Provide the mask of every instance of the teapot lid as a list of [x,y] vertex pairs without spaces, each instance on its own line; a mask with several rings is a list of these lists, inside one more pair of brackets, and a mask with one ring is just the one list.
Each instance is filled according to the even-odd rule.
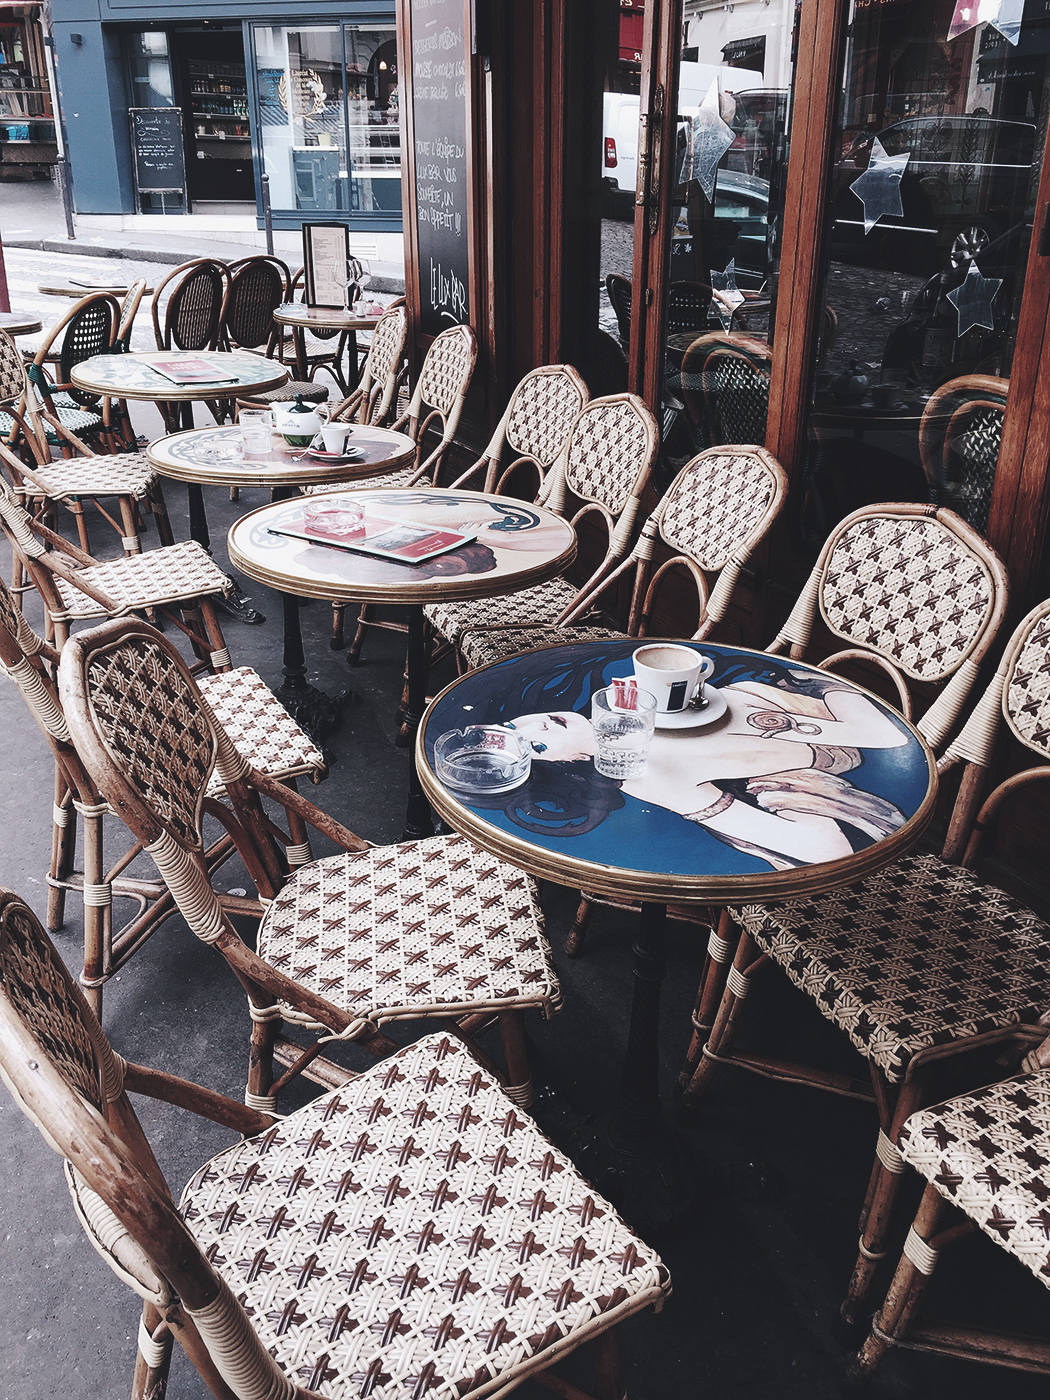
[[303,402],[303,398],[301,394],[296,394],[294,400],[293,406],[286,411],[290,413],[308,414],[314,411],[313,407],[308,408]]

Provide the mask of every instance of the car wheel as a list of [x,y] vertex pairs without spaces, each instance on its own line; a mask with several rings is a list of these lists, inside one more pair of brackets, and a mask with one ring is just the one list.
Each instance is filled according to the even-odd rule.
[[988,246],[994,234],[987,226],[975,222],[960,228],[952,240],[949,251],[949,258],[951,266],[956,269],[963,269]]

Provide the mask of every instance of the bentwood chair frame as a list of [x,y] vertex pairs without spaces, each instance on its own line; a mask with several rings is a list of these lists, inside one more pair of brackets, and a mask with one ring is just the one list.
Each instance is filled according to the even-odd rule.
[[958,377],[937,387],[923,410],[919,428],[919,458],[930,488],[931,498],[938,504],[952,507],[978,531],[986,529],[999,452],[1009,381],[992,375],[973,374]]
[[[892,1283],[867,1339],[851,1367],[851,1379],[861,1383],[871,1375],[890,1346],[908,1347],[1050,1374],[1050,1342],[913,1318],[942,1249],[978,1228],[1027,1266],[1045,1286],[1047,1249],[1044,1215],[1050,1184],[1046,1166],[1050,1156],[1050,1047],[1037,999],[1048,994],[1047,964],[1050,960],[1050,927],[1021,905],[989,887],[988,895],[1000,898],[1004,945],[1028,944],[1024,965],[1031,969],[1034,1018],[1013,1028],[1013,1039],[1030,1049],[1022,1064],[1025,1074],[914,1114],[904,1122],[899,1135],[900,1171],[913,1166],[928,1182]],[[960,734],[949,746],[943,765],[963,764],[959,793],[944,856],[976,871],[1006,805],[1019,793],[1050,778],[1050,696],[1045,683],[1050,655],[1050,600],[1034,608],[1015,629],[993,679]],[[995,762],[998,742],[1005,733],[1035,757],[1037,762],[999,783],[982,802]],[[1010,1027],[1001,1027],[998,1037],[1010,1040]]]
[[564,577],[502,597],[436,605],[425,609],[428,622],[438,634],[456,646],[460,669],[464,668],[463,644],[467,633],[516,631],[542,624],[558,626],[582,620],[589,612],[591,595],[628,553],[635,535],[641,504],[659,450],[660,434],[654,415],[638,396],[624,393],[591,399],[576,417],[556,464],[545,478],[538,501],[572,523],[574,528],[596,526],[607,539],[604,555],[583,583],[577,586]]
[[[66,429],[84,434],[97,434],[111,451],[129,445],[130,432],[125,407],[119,403],[115,415],[111,398],[87,392],[76,387],[71,381],[71,374],[76,365],[99,354],[119,353],[118,331],[122,318],[121,305],[111,293],[93,293],[79,299],[45,336],[28,369],[28,376],[48,405],[50,418],[60,421]],[[51,436],[56,445],[65,450],[62,434],[57,433],[52,425]]]
[[405,372],[405,349],[407,341],[407,320],[404,305],[400,304],[386,311],[378,320],[367,352],[358,385],[331,411],[332,420],[352,422],[364,425],[385,426],[395,411],[398,390]]
[[100,563],[27,512],[0,475],[0,526],[11,544],[17,568],[25,570],[41,597],[45,611],[47,640],[61,650],[73,621],[158,609],[188,637],[198,658],[216,672],[230,668],[231,662],[214,603],[214,594],[226,594],[233,586],[198,543],[189,541]]
[[[61,653],[60,692],[75,745],[95,784],[152,856],[191,930],[223,955],[247,993],[253,1021],[246,1103],[272,1109],[280,1088],[300,1073],[331,1073],[318,1056],[328,1038],[352,1039],[375,1056],[390,1052],[394,1043],[377,1028],[387,1020],[428,1018],[449,1025],[485,1064],[492,1066],[472,1037],[482,1027],[498,1019],[506,1057],[509,1095],[525,1107],[532,1098],[523,1020],[525,1007],[551,1014],[560,1007],[560,993],[545,941],[535,885],[529,878],[454,835],[378,849],[255,767],[238,752],[171,643],[145,623],[118,619],[71,637]],[[234,841],[258,892],[259,902],[241,901],[241,912],[261,914],[257,955],[241,940],[212,888],[203,859],[202,817],[216,817]],[[309,864],[289,878],[289,854],[299,843],[294,827],[284,834],[262,811],[263,796],[294,820],[320,831],[347,855]],[[277,1039],[282,1018],[323,1033],[309,1048]],[[230,806],[208,796],[212,774],[217,772]],[[292,1066],[275,1084],[272,1070],[275,1055]],[[167,758],[161,772],[154,758],[159,749]]]
[[[422,1395],[458,1365],[457,1395],[499,1400],[532,1375],[560,1394],[590,1400],[586,1393],[546,1369],[584,1342],[593,1349],[596,1400],[622,1400],[624,1387],[615,1330],[619,1321],[646,1308],[659,1309],[669,1291],[668,1273],[655,1253],[637,1239],[452,1037],[433,1034],[359,1077],[343,1074],[338,1088],[281,1121],[195,1084],[116,1056],[50,942],[23,900],[0,890],[0,1071],[19,1105],[62,1157],[77,1215],[96,1250],[143,1301],[131,1400],[164,1394],[175,1337],[212,1393],[223,1400],[321,1400],[317,1392],[370,1394],[397,1376],[411,1376],[412,1393]],[[229,1128],[243,1139],[196,1171],[177,1209],[128,1097],[132,1091]],[[273,1275],[273,1220],[281,1220],[281,1256],[294,1264]],[[464,1242],[450,1252],[438,1247],[452,1225]],[[507,1200],[510,1135],[515,1197]],[[344,1241],[364,1226],[349,1261]],[[551,1253],[548,1230],[569,1246]],[[264,1315],[277,1306],[277,1327]]]
[[275,257],[264,255],[253,255],[228,265],[230,281],[217,342],[225,350],[244,349],[258,351],[271,358],[278,342],[278,329],[273,319],[273,312],[288,299],[290,275],[287,265]]
[[[210,351],[218,348],[225,319],[230,283],[229,267],[219,260],[205,257],[190,260],[173,269],[155,288],[151,304],[151,315],[157,350]],[[176,402],[156,401],[168,431],[177,431],[181,422],[181,406]],[[217,421],[222,421],[223,412],[220,400],[207,405]],[[166,291],[167,296],[162,314],[161,299]]]
[[[1006,568],[991,547],[954,512],[938,507],[903,503],[863,508],[842,521],[830,537],[790,617],[768,652],[805,660],[818,614],[833,638],[850,644],[819,662],[821,670],[872,664],[894,684],[903,715],[913,718],[913,685],[940,686],[940,693],[915,725],[935,752],[943,750],[1002,625],[1010,595]],[[862,1217],[860,1251],[842,1316],[855,1324],[882,1252],[899,1183],[896,1142],[903,1122],[928,1092],[928,1069],[941,1058],[971,1048],[965,1033],[943,1035],[944,1044],[903,1052],[899,1065],[884,1052],[896,1033],[873,1020],[884,976],[893,1019],[895,967],[888,950],[867,952],[859,929],[855,947],[845,946],[840,957],[827,953],[834,970],[828,978],[870,975],[871,984],[856,994],[871,1005],[862,1020],[874,1027],[869,1045],[846,1020],[839,1022],[867,1060],[872,1083],[792,1062],[781,1056],[736,1049],[734,1041],[753,977],[771,965],[781,966],[831,1020],[852,1003],[850,991],[814,991],[816,975],[804,970],[824,931],[835,928],[854,906],[861,924],[868,915],[878,918],[887,898],[895,908],[889,921],[901,923],[894,882],[921,878],[898,873],[918,866],[914,856],[858,887],[805,904],[757,905],[724,912],[711,938],[693,1021],[694,1031],[681,1078],[684,1108],[696,1106],[719,1064],[732,1064],[767,1077],[811,1086],[874,1103],[880,1118],[878,1152]],[[799,933],[797,958],[795,918],[805,918],[813,937]],[[926,1000],[926,1013],[935,1016],[938,996],[932,988]],[[952,923],[946,906],[937,919]]]
[[[97,454],[57,417],[46,396],[41,398],[12,341],[0,331],[0,394],[20,381],[17,406],[13,401],[4,411],[14,424],[6,447],[0,443],[0,458],[6,463],[19,490],[37,499],[41,512],[51,513],[57,501],[66,506],[75,519],[81,548],[88,552],[90,545],[83,502],[86,498],[120,537],[126,554],[140,552],[141,507],[155,515],[162,544],[174,543],[160,481],[143,453]],[[103,507],[99,497],[114,496],[118,502],[119,520]],[[61,460],[51,461],[51,439],[60,440],[65,454]],[[9,447],[13,439],[24,454],[18,457]],[[32,464],[25,462],[26,453],[32,456]]]
[[134,325],[147,284],[146,279],[140,278],[131,282],[125,295],[120,304],[120,316],[117,329],[115,344],[121,354],[130,351]]
[[710,446],[726,443],[764,441],[773,351],[766,342],[745,334],[711,332],[700,336],[689,347],[683,357],[681,372],[682,397],[688,414],[696,428],[701,429]]

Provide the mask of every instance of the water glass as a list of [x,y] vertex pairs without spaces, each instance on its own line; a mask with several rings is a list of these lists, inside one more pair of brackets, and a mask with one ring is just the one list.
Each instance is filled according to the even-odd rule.
[[245,452],[252,455],[267,455],[272,449],[272,416],[270,410],[250,409],[242,409],[238,417],[238,425],[242,432]]
[[649,747],[654,733],[657,700],[650,692],[640,689],[632,682],[611,685],[592,694],[591,723],[596,742],[595,769],[608,778],[623,779],[639,777],[646,771]]

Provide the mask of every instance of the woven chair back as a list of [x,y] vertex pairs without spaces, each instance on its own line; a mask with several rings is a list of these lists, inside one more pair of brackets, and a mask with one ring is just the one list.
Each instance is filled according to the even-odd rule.
[[751,551],[758,538],[764,535],[787,497],[787,480],[782,467],[766,450],[755,445],[726,449],[712,448],[696,456],[682,468],[653,514],[661,537],[669,547],[692,558],[706,572],[720,571],[734,558]]
[[846,517],[830,534],[806,586],[771,650],[788,646],[799,659],[805,654],[817,614],[831,634],[854,652],[871,654],[893,678],[903,701],[911,681],[946,687],[918,724],[933,747],[940,747],[956,720],[1003,621],[1009,594],[1008,573],[996,552],[957,513],[930,505],[902,504],[866,506]]
[[407,320],[403,305],[387,310],[377,323],[367,355],[361,378],[362,412],[367,422],[382,424],[393,410],[407,337]]
[[936,503],[949,506],[978,531],[986,530],[999,454],[1009,381],[989,375],[965,375],[941,385],[931,397],[923,412],[919,432],[920,460]]
[[426,354],[420,374],[418,392],[422,407],[431,411],[436,410],[447,420],[461,403],[466,393],[475,366],[477,350],[476,339],[469,327],[459,326],[443,332],[433,341]]
[[699,336],[688,349],[683,358],[681,374],[682,395],[690,418],[704,433],[710,445],[763,442],[765,438],[772,356],[767,344],[744,334],[724,334],[716,332]]
[[711,289],[702,283],[691,281],[671,282],[668,293],[667,328],[668,333],[695,331],[699,334],[706,329],[708,313],[711,302]]
[[14,402],[19,399],[25,388],[25,371],[23,359],[12,337],[0,329],[0,404]]
[[616,317],[619,337],[624,349],[629,348],[631,323],[632,295],[632,285],[629,279],[614,273],[606,276],[606,288],[610,303]]
[[273,312],[287,300],[289,281],[288,268],[276,258],[257,256],[242,260],[230,266],[230,282],[220,340],[229,348],[239,347],[249,349],[268,347],[277,338]]
[[[54,346],[58,346],[57,381],[68,387],[73,367],[96,355],[110,353],[114,348],[120,317],[120,306],[115,297],[107,293],[95,293],[80,299],[50,331],[34,357],[34,364],[42,369],[49,357],[55,355]],[[67,391],[78,404],[93,407],[98,405],[99,396],[69,387]]]
[[[617,394],[591,400],[577,416],[557,468],[566,489],[579,500],[603,505],[615,519],[620,517],[631,500],[638,501],[654,462],[659,443],[659,430],[655,418],[637,395]],[[557,488],[552,486],[549,503],[557,510],[553,502]]]
[[[178,349],[191,351],[214,350],[217,346],[222,325],[229,282],[228,267],[216,260],[204,258],[190,261],[173,270],[157,287],[152,302],[153,323],[158,350]],[[160,308],[161,296],[167,288],[168,294],[162,322]]]
[[141,278],[131,283],[120,305],[119,320],[114,348],[121,353],[128,352],[131,347],[131,339],[135,321],[147,283],[145,279]]
[[589,393],[577,370],[565,364],[537,368],[525,376],[514,391],[506,414],[505,439],[507,445],[517,457],[528,457],[537,463],[545,474],[550,470],[563,448],[575,420],[589,401]]

